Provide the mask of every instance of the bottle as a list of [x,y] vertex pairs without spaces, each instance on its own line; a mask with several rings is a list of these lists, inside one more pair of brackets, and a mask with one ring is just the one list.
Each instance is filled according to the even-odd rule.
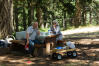
[[34,46],[34,42],[30,40],[29,41],[32,46]]
[[27,50],[29,50],[29,45],[25,45],[25,50],[29,51]]
[[48,35],[51,35],[51,30],[48,30]]
[[65,47],[61,47],[64,49],[66,49],[66,46],[63,46]]
[[31,42],[33,46],[34,46],[34,42]]

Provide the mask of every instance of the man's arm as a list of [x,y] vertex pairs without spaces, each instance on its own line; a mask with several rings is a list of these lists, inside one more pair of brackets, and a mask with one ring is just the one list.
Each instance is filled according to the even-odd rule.
[[51,31],[51,33],[57,33],[55,32],[53,27],[50,27],[49,31],[50,29]]
[[56,34],[58,34],[60,30],[60,29],[59,25],[55,30]]
[[26,43],[28,46],[29,42],[29,38],[30,28],[28,27],[26,31],[26,37],[27,43]]
[[40,31],[38,29],[37,34],[40,35]]
[[26,37],[27,43],[26,42],[27,46],[29,43],[29,33],[26,33]]

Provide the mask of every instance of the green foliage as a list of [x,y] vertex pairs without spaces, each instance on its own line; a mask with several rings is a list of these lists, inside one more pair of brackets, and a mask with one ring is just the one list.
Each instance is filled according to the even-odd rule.
[[40,28],[40,31],[43,32],[48,32],[49,28]]
[[69,15],[70,13],[70,15],[75,12],[75,6],[70,3],[65,3],[64,6],[67,10],[66,10]]
[[[24,26],[23,23],[24,25],[23,21],[23,17],[25,17],[26,25],[26,29],[29,25],[28,24],[30,19],[37,21],[38,19],[40,22],[40,18],[37,17],[37,16],[38,12],[37,13],[37,8],[41,8],[41,12],[42,11],[41,13],[40,11],[41,15],[38,15],[39,17],[41,16],[42,23],[44,26],[48,23],[51,24],[54,19],[57,19],[60,25],[62,30],[65,29],[70,29],[74,28],[74,24],[73,20],[70,21],[71,18],[75,18],[76,10],[76,2],[77,0],[23,0],[25,1],[21,0],[17,0],[19,1],[15,0],[17,1],[14,0],[14,9],[16,7],[18,8],[16,8],[18,12],[18,25],[19,31],[20,31],[24,30]],[[98,3],[99,5],[99,2],[97,1],[92,2],[94,1],[92,0],[79,0],[81,2],[79,2],[81,6],[81,14],[85,7],[88,7],[90,9],[85,12],[88,14],[89,14],[90,10],[91,12],[90,8],[93,8],[94,9],[92,13],[93,15],[97,15],[97,11],[99,7]],[[97,23],[98,19],[96,17],[95,20],[92,20],[92,24],[97,24],[98,22]],[[45,33],[48,29],[48,27],[51,25],[47,26],[47,28],[41,29],[40,27],[41,32],[42,31],[45,31]],[[66,25],[64,29],[63,23],[63,19],[64,19],[68,20],[64,22],[66,22]],[[88,16],[85,17],[88,18],[87,24],[89,24],[89,20],[90,20]],[[25,11],[25,16],[23,16],[23,8]],[[33,13],[31,13],[29,12],[33,11]],[[16,13],[14,10],[14,14]],[[83,19],[82,16],[81,19]],[[30,15],[28,14],[30,13]],[[95,4],[92,4],[93,3]],[[31,15],[32,14],[34,15]]]

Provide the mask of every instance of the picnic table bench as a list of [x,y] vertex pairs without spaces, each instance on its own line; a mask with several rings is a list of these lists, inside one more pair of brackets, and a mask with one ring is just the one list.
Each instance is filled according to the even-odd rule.
[[[34,44],[34,47],[39,50],[40,49],[42,48],[43,50],[43,56],[47,56],[51,54],[50,53],[51,48],[53,48],[56,43],[56,39],[57,35],[47,35],[49,36],[44,36],[44,44]],[[23,49],[24,51],[24,45],[25,47],[26,40],[12,40],[9,42],[12,42],[12,44],[11,48],[13,49],[17,48],[18,51],[20,49],[18,49],[20,45],[22,50]],[[33,54],[37,55],[39,53],[36,49],[34,52],[36,51],[37,52]],[[41,38],[41,37],[42,36],[38,37]],[[42,51],[41,49],[40,52]]]

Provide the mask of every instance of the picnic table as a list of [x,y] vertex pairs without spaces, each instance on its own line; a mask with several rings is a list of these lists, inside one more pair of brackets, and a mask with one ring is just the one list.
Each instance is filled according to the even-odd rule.
[[[45,47],[44,51],[42,51],[46,53],[42,54],[47,56],[50,55],[50,51],[52,47],[56,44],[56,37],[59,35],[44,35],[46,36],[41,36],[37,37],[41,40],[39,41],[44,41],[44,44],[35,44],[34,46],[37,48],[42,48],[43,47],[44,48]],[[25,46],[25,42],[27,41],[23,40],[12,40],[9,42],[12,42],[12,49],[14,46],[15,45],[17,44]]]

